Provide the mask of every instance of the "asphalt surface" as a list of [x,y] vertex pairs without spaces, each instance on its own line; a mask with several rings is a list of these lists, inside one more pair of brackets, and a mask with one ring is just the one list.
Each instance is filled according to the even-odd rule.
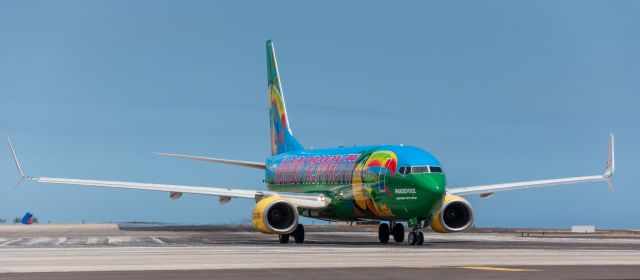
[[[120,226],[113,224],[88,224],[84,225],[68,225],[0,226],[0,254],[3,248],[58,248],[89,247],[112,247],[133,246],[140,247],[159,246],[163,247],[188,246],[239,245],[278,245],[277,236],[257,233],[248,227],[212,226],[155,226],[151,227],[129,226]],[[528,232],[524,234],[520,232],[438,234],[431,232],[425,232],[425,244],[419,248],[446,249],[501,249],[616,250],[640,250],[640,231],[631,232],[584,235],[580,234]],[[376,227],[363,228],[314,228],[307,226],[305,242],[306,247],[326,246],[363,248],[370,247],[410,247],[406,242],[400,243],[379,244]]]
[[213,227],[150,227],[121,229],[115,225],[45,225],[41,226],[0,226],[0,279],[173,279],[177,278],[200,279],[248,279],[258,277],[297,279],[362,279],[375,277],[379,279],[434,278],[446,277],[480,279],[640,279],[640,235],[636,232],[579,235],[553,232],[526,234],[516,232],[444,234],[425,233],[426,244],[422,246],[409,246],[406,242],[400,243],[378,244],[375,228],[344,228],[332,229],[308,227],[305,244],[279,244],[276,237],[252,232],[245,228]]
[[386,279],[638,279],[640,275],[640,267],[633,266],[522,266],[520,267],[459,267],[385,268],[321,268],[287,269],[214,270],[166,271],[125,271],[91,272],[37,273],[16,273],[2,274],[0,278],[8,280],[25,280],[38,279],[61,280],[86,279],[96,280],[125,279],[135,280],[140,279],[168,280],[183,279],[226,279],[233,280],[256,279],[310,280],[343,279],[355,280]]

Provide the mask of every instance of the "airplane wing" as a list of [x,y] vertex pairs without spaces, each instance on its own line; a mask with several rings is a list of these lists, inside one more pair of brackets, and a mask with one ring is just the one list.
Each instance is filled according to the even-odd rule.
[[447,188],[448,194],[463,196],[479,194],[481,198],[488,198],[497,192],[530,188],[535,188],[579,183],[603,181],[607,182],[607,183],[613,192],[613,185],[611,179],[614,172],[615,157],[614,146],[614,138],[613,134],[610,134],[609,154],[605,172],[601,175],[586,176],[541,180],[517,182],[486,185]]
[[17,170],[21,177],[19,183],[25,180],[42,183],[96,187],[145,190],[169,192],[171,198],[179,198],[184,193],[219,196],[221,203],[228,202],[230,198],[243,198],[259,200],[263,197],[273,196],[277,196],[285,198],[289,200],[299,208],[310,209],[322,209],[330,205],[331,199],[321,194],[288,193],[254,190],[226,188],[201,187],[197,186],[173,185],[164,184],[109,181],[44,177],[32,177],[25,174],[16,156],[16,154],[10,139],[8,139],[9,144]]

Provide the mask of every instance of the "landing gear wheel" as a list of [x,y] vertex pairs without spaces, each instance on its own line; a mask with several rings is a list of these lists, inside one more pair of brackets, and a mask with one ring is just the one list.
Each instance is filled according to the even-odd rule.
[[385,223],[381,223],[379,226],[379,230],[378,234],[380,243],[388,243],[390,235],[390,232],[389,225]]
[[417,240],[416,245],[423,245],[424,241],[424,236],[422,232],[418,232],[417,236]]
[[294,239],[295,241],[295,243],[303,243],[304,241],[304,237],[305,233],[304,231],[304,227],[302,224],[298,224],[298,225],[292,234],[293,234]]
[[285,244],[289,242],[289,234],[280,234],[279,237],[279,241],[281,244]]
[[396,243],[400,243],[404,241],[404,228],[403,224],[397,222],[393,228],[393,234],[394,240]]
[[415,245],[417,241],[418,238],[416,233],[414,232],[410,232],[408,235],[408,241],[409,245]]

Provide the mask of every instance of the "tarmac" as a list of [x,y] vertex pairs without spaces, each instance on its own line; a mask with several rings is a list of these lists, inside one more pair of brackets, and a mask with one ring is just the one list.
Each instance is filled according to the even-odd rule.
[[361,279],[370,278],[394,279],[414,277],[427,278],[443,277],[481,279],[569,279],[640,279],[640,233],[634,231],[587,234],[572,234],[564,232],[531,230],[494,232],[489,231],[449,234],[425,233],[425,246],[410,246],[406,242],[383,244],[378,243],[375,227],[354,228],[342,227],[307,227],[305,244],[278,244],[277,237],[253,232],[250,228],[225,226],[175,227],[158,226],[147,227],[106,225],[64,225],[0,226],[0,279],[173,279],[178,278],[201,279],[248,279],[259,277],[286,279]]

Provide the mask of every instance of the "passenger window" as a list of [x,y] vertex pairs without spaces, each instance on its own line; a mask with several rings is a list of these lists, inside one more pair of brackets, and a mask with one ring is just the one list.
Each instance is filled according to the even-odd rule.
[[438,166],[430,166],[430,169],[431,173],[442,173],[442,168]]

